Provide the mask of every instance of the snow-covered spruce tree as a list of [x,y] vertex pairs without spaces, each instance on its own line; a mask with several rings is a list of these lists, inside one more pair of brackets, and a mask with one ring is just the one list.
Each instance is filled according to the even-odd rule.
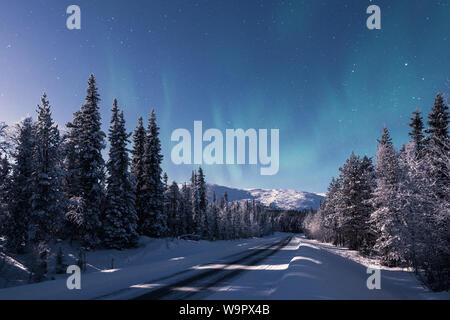
[[136,210],[139,220],[138,227],[138,232],[143,233],[141,221],[145,218],[143,216],[145,212],[146,202],[145,192],[143,189],[145,182],[146,175],[145,174],[145,168],[144,159],[145,153],[146,131],[143,125],[143,120],[141,116],[138,120],[138,125],[135,130],[133,134],[133,145],[131,167],[131,171],[133,174],[135,181],[135,206]]
[[198,193],[198,214],[197,229],[197,233],[205,239],[209,238],[208,233],[207,211],[208,205],[207,192],[206,185],[205,176],[201,167],[199,167],[196,181]]
[[261,236],[260,221],[260,212],[257,205],[255,199],[252,200],[251,213],[251,217],[252,221],[251,228],[251,232],[252,236],[259,237]]
[[82,239],[83,243],[86,247],[95,248],[101,244],[100,236],[101,230],[101,223],[100,219],[102,212],[105,196],[105,191],[103,185],[105,176],[104,171],[105,164],[101,153],[105,146],[105,134],[101,129],[101,118],[98,104],[100,100],[95,78],[92,74],[88,80],[85,102],[81,108],[80,112],[75,115],[81,119],[75,119],[75,123],[80,126],[76,143],[79,154],[79,162],[77,172],[79,178],[80,192],[76,209],[68,212],[68,219],[78,227],[74,229],[78,233],[77,236]]
[[384,126],[381,140],[378,140],[378,149],[376,159],[376,187],[373,194],[373,199],[374,211],[371,216],[371,225],[376,236],[374,247],[375,252],[379,255],[382,263],[388,266],[394,266],[403,265],[405,261],[405,222],[400,213],[398,188],[399,182],[399,166],[397,156],[387,128]]
[[199,230],[201,227],[200,225],[201,221],[199,211],[199,196],[197,180],[197,174],[195,170],[192,173],[190,182],[191,196],[192,222],[193,232],[199,235]]
[[241,236],[242,216],[241,206],[239,202],[233,202],[231,206],[233,220],[232,221],[232,230],[233,232],[232,239],[239,239]]
[[360,234],[361,236],[361,243],[358,249],[364,254],[369,255],[372,251],[373,245],[374,247],[376,237],[371,226],[371,215],[374,210],[372,199],[376,185],[375,174],[375,169],[371,158],[364,156],[361,161],[360,165],[361,179],[359,192],[361,201],[359,205],[360,213],[364,222],[361,226]]
[[166,192],[166,211],[168,223],[168,230],[170,236],[175,237],[183,234],[183,230],[184,228],[182,224],[182,219],[183,213],[180,209],[180,193],[178,185],[174,180]]
[[194,232],[193,220],[192,215],[192,205],[191,198],[192,200],[191,192],[191,188],[185,183],[184,183],[181,190],[181,206],[180,210],[182,211],[182,219],[184,227],[183,235],[184,234],[193,234]]
[[449,118],[448,106],[444,102],[442,95],[438,93],[433,107],[428,117],[429,128],[425,131],[428,135],[425,140],[424,156],[416,162],[417,166],[413,176],[417,182],[416,186],[419,191],[423,211],[420,227],[423,231],[420,235],[420,243],[416,258],[417,272],[421,275],[424,282],[433,290],[445,290],[450,288],[450,192],[450,139],[448,134]]
[[10,173],[10,164],[7,157],[0,155],[0,237],[6,235],[6,230],[7,232],[6,226],[8,215],[8,208],[10,192],[9,191],[11,186]]
[[444,102],[442,95],[438,94],[431,112],[428,116],[429,120],[428,121],[429,129],[424,131],[429,134],[426,138],[426,150],[427,160],[428,174],[431,174],[434,181],[433,186],[433,190],[440,199],[450,201],[450,194],[447,192],[450,184],[450,175],[448,169],[448,161],[447,161],[450,151],[450,140],[448,131],[449,125],[449,108]]
[[10,137],[7,131],[8,125],[3,122],[0,122],[0,154],[8,154],[10,150],[9,150],[11,146],[10,139]]
[[147,134],[145,142],[144,161],[144,184],[142,189],[146,199],[145,209],[141,223],[141,229],[144,234],[151,237],[161,237],[167,234],[167,218],[164,214],[164,188],[161,180],[162,172],[161,165],[163,157],[161,153],[161,146],[159,136],[159,128],[156,123],[156,115],[154,110],[152,110],[147,130]]
[[214,190],[213,195],[212,203],[209,204],[207,212],[208,214],[207,219],[208,217],[208,239],[210,240],[214,240],[219,238],[219,209],[218,205],[215,191]]
[[319,216],[323,216],[323,221],[322,226],[316,224],[310,228],[311,230],[311,235],[318,238],[320,240],[327,242],[332,242],[337,245],[342,245],[342,234],[341,230],[342,224],[342,218],[339,214],[339,207],[341,195],[341,179],[339,178],[335,179],[334,176],[328,188],[327,196],[322,206],[319,211]]
[[41,241],[47,242],[51,239],[54,239],[62,224],[63,218],[63,214],[62,207],[64,196],[61,185],[62,176],[59,167],[59,149],[60,137],[58,128],[52,119],[49,102],[45,93],[44,93],[41,99],[41,105],[38,105],[37,113],[38,113],[34,131],[35,139],[33,158],[32,188],[33,192],[31,199],[32,211],[31,209],[30,240],[36,244]]
[[108,139],[110,143],[109,158],[106,166],[108,171],[106,197],[106,208],[102,219],[103,235],[103,242],[106,247],[120,249],[128,248],[136,246],[138,240],[137,225],[138,219],[134,204],[135,198],[133,180],[128,170],[129,164],[129,158],[127,146],[130,135],[126,132],[124,116],[122,111],[119,112],[118,104],[116,99],[114,99],[110,124]]
[[224,222],[225,227],[224,228],[225,234],[225,238],[226,240],[233,239],[234,235],[233,224],[233,214],[232,210],[231,205],[228,200],[228,195],[226,191],[223,196],[223,201],[222,199],[223,204],[224,216],[225,217]]
[[63,176],[62,186],[66,196],[65,215],[65,224],[63,230],[64,232],[63,237],[72,240],[81,237],[80,229],[83,222],[83,217],[81,213],[81,197],[82,193],[81,180],[81,157],[80,148],[81,144],[82,124],[83,123],[81,109],[73,113],[73,121],[66,123],[67,132],[63,136],[61,146]]
[[399,212],[406,222],[406,236],[404,241],[406,246],[405,251],[405,258],[413,268],[417,268],[417,259],[423,251],[423,246],[426,241],[423,236],[430,231],[425,222],[428,220],[429,212],[433,209],[434,203],[425,201],[426,187],[423,183],[421,164],[423,157],[422,153],[417,150],[415,141],[411,140],[408,144],[403,146],[399,155],[399,164],[400,172],[398,190],[398,195],[401,200],[399,203]]
[[173,233],[174,229],[174,225],[171,225],[171,221],[168,221],[172,218],[169,215],[169,205],[170,207],[169,200],[169,194],[168,176],[166,172],[163,172],[162,178],[163,190],[164,190],[163,195],[163,214],[166,218],[167,226],[167,232],[166,236],[174,237],[176,235]]
[[63,143],[62,147],[64,156],[64,168],[65,174],[63,186],[68,198],[77,197],[81,196],[80,168],[81,166],[80,162],[81,158],[80,151],[80,144],[82,125],[82,112],[79,110],[74,113],[72,122],[68,122],[66,125],[67,129],[67,133],[63,137]]
[[249,201],[248,200],[244,203],[243,210],[242,230],[242,237],[247,238],[251,237],[252,235],[251,222],[251,213],[252,209]]
[[32,185],[33,161],[33,155],[35,140],[33,125],[31,117],[27,117],[21,123],[16,126],[17,134],[15,141],[16,146],[13,155],[14,159],[9,200],[9,216],[6,228],[7,232],[7,246],[9,250],[19,253],[23,253],[28,243],[28,235],[31,212],[31,198],[33,194]]
[[359,250],[362,246],[366,237],[368,222],[371,213],[364,204],[371,192],[371,186],[366,184],[361,158],[357,156],[352,152],[351,156],[340,170],[341,172],[341,196],[338,210],[342,220],[342,233],[344,244],[355,250]]
[[409,125],[412,129],[410,130],[412,131],[407,134],[411,137],[411,139],[414,144],[414,149],[415,155],[417,158],[421,157],[423,151],[424,145],[424,136],[423,131],[424,129],[423,120],[420,113],[418,107],[413,113],[413,117],[409,119],[411,120],[411,121]]

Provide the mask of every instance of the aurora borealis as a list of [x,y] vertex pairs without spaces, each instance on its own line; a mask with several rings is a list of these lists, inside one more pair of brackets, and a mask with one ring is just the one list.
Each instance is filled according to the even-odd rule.
[[[53,109],[54,118],[62,125],[71,120],[72,115],[82,104],[89,73],[95,73],[102,99],[101,108],[105,132],[110,118],[110,109],[114,96],[124,109],[128,130],[133,130],[140,115],[147,117],[152,108],[156,109],[165,159],[163,165],[171,180],[182,182],[188,179],[194,165],[174,165],[170,160],[171,132],[179,127],[192,130],[194,120],[202,120],[205,128],[280,129],[280,169],[276,176],[260,176],[258,166],[240,165],[205,165],[208,182],[237,187],[286,188],[325,193],[329,181],[352,151],[373,156],[376,150],[376,141],[384,125],[389,128],[397,149],[408,139],[408,124],[411,113],[417,106],[426,115],[432,105],[437,92],[442,92],[448,98],[450,91],[450,0],[306,0],[278,1],[260,0],[196,1],[192,0],[106,1],[73,1],[57,0],[21,1],[5,0],[0,3],[0,120],[12,124],[28,114],[33,116],[42,91],[46,91]],[[366,8],[373,3],[381,7],[382,30],[367,30],[366,25]],[[66,7],[75,3],[81,7],[81,30],[67,30],[66,25]]]

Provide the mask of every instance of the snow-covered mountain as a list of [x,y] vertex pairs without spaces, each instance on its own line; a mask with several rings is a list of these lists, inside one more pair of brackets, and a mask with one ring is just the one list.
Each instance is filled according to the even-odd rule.
[[264,205],[270,207],[277,209],[290,210],[310,209],[309,208],[317,209],[320,203],[324,198],[324,194],[319,194],[308,192],[294,190],[274,189],[241,189],[233,188],[212,184],[208,184],[208,195],[211,200],[213,192],[215,191],[217,199],[221,199],[226,190],[229,201],[233,201],[250,199],[254,199]]

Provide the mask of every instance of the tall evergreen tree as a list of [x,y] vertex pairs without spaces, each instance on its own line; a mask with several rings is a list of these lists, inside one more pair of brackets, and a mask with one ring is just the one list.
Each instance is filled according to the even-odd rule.
[[167,218],[164,214],[164,189],[162,181],[162,173],[161,164],[164,156],[161,153],[161,145],[159,137],[159,128],[156,123],[156,115],[154,110],[152,110],[148,126],[145,144],[144,159],[144,176],[145,182],[143,186],[143,191],[147,200],[144,215],[143,213],[142,229],[144,234],[153,237],[161,237],[165,235],[167,231]]
[[182,185],[181,194],[181,206],[180,210],[182,211],[182,221],[184,226],[183,231],[184,229],[183,233],[190,234],[194,233],[192,214],[192,204],[191,199],[192,199],[190,186],[188,186],[186,182]]
[[[343,244],[342,227],[342,218],[339,214],[341,193],[341,179],[339,178],[335,179],[334,176],[328,188],[327,196],[322,206],[319,211],[319,215],[322,215],[324,220],[323,223],[324,231],[319,237],[324,241],[333,241],[334,244]],[[317,226],[315,227],[318,229],[321,227]]]
[[144,216],[146,208],[146,195],[144,189],[146,175],[145,174],[145,165],[144,161],[145,151],[146,135],[146,131],[143,125],[143,120],[141,116],[138,121],[138,125],[135,130],[133,136],[133,147],[132,154],[131,171],[133,174],[135,181],[135,206],[137,214],[139,219],[138,228],[139,232],[142,233],[142,221],[144,221]]
[[197,178],[196,180],[198,193],[198,222],[197,226],[198,234],[204,238],[208,238],[208,228],[207,213],[208,203],[205,176],[201,167],[199,167]]
[[168,223],[168,227],[169,233],[172,237],[178,236],[183,234],[183,230],[184,228],[182,224],[182,219],[183,213],[180,209],[180,194],[178,185],[174,180],[170,186],[169,186],[166,194],[167,196],[167,204],[166,211]]
[[34,161],[32,178],[33,192],[31,199],[32,210],[31,215],[30,237],[34,242],[47,241],[55,237],[61,226],[63,214],[62,210],[63,196],[61,185],[61,173],[59,169],[59,149],[60,137],[58,128],[52,119],[49,102],[45,93],[44,93],[41,99],[41,105],[38,105],[37,114],[38,112],[37,120],[35,124],[35,145],[33,157]]
[[10,146],[7,130],[8,126],[4,122],[0,122],[0,154],[7,154]]
[[7,228],[7,247],[11,250],[22,254],[28,243],[28,235],[31,212],[31,198],[33,194],[32,186],[33,162],[33,156],[35,141],[35,137],[32,119],[29,116],[16,126],[17,131],[16,146],[13,154],[14,160],[10,193],[9,210],[9,216]]
[[449,112],[448,106],[444,103],[442,95],[438,94],[431,112],[428,116],[429,119],[428,124],[430,128],[424,131],[429,134],[426,139],[426,153],[425,166],[426,174],[429,175],[430,182],[429,186],[432,187],[432,191],[441,199],[445,199],[446,203],[450,201],[449,189],[450,183],[449,165],[448,161],[450,153],[450,140],[448,131],[449,123]]
[[443,96],[441,94],[437,94],[432,110],[428,116],[428,121],[429,129],[425,130],[429,135],[427,140],[434,140],[440,145],[444,148],[448,148],[448,143],[449,135],[448,131],[449,125],[449,110],[448,106],[444,102]]
[[0,237],[6,234],[5,226],[7,222],[8,212],[8,208],[10,192],[9,191],[11,186],[10,175],[10,165],[8,160],[6,156],[0,157]]
[[420,196],[420,205],[419,209],[422,213],[419,226],[423,233],[418,235],[419,241],[416,262],[418,273],[425,276],[425,281],[432,289],[439,290],[445,289],[450,287],[450,197],[450,140],[448,132],[449,120],[449,114],[448,107],[444,102],[442,95],[438,93],[433,107],[428,117],[429,128],[425,132],[429,134],[426,138],[425,151],[424,157],[414,164],[412,176],[416,182],[415,186]]
[[138,219],[134,204],[135,199],[134,188],[129,171],[129,158],[127,146],[130,135],[126,133],[125,122],[123,112],[119,112],[118,104],[116,99],[114,99],[108,139],[110,143],[109,158],[106,166],[108,171],[106,196],[107,204],[104,216],[102,220],[104,238],[103,239],[104,243],[107,247],[119,249],[127,248],[135,246],[138,240],[137,225]]
[[82,114],[80,110],[79,110],[74,113],[72,122],[68,122],[66,125],[68,131],[63,137],[63,141],[64,167],[65,175],[63,185],[68,198],[80,197],[82,191],[80,178],[81,160],[80,148],[81,144],[82,125],[83,123]]
[[201,235],[201,233],[199,233],[200,227],[201,229],[200,223],[201,225],[201,217],[199,209],[199,196],[197,178],[197,174],[195,170],[192,172],[190,184],[191,194],[191,203],[193,226],[193,230],[196,234]]
[[412,129],[411,132],[408,133],[414,143],[414,145],[416,157],[420,157],[422,153],[424,145],[424,136],[423,131],[424,127],[423,122],[421,115],[421,114],[417,108],[413,113],[413,118],[410,118],[411,122],[409,125]]
[[397,157],[388,129],[384,126],[382,138],[379,142],[376,161],[376,186],[373,199],[374,211],[371,216],[371,224],[377,237],[375,242],[374,249],[379,255],[383,263],[389,266],[401,265],[404,261],[404,240],[403,235],[405,234],[403,217],[400,215],[398,194],[399,172],[399,166]]
[[77,174],[79,178],[80,189],[78,208],[69,213],[69,219],[77,224],[78,236],[82,239],[85,246],[90,247],[95,247],[100,245],[101,221],[100,219],[102,212],[105,196],[105,191],[103,187],[104,179],[104,170],[105,164],[101,153],[105,146],[105,134],[101,129],[101,118],[98,104],[100,100],[95,78],[92,74],[88,80],[85,102],[81,108],[80,112],[75,114],[79,119],[74,120],[77,126],[80,126],[77,136],[76,146],[79,153],[79,164],[77,164]]
[[219,209],[216,197],[216,194],[214,190],[213,194],[213,198],[208,211],[208,228],[209,226],[208,235],[208,239],[212,240],[215,239],[219,238]]

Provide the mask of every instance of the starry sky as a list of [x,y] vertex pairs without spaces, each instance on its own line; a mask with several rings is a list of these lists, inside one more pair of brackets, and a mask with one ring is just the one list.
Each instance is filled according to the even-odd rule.
[[[104,129],[107,130],[113,98],[117,97],[126,117],[128,130],[133,130],[140,115],[147,117],[152,108],[156,109],[164,155],[163,169],[167,171],[170,180],[186,181],[195,165],[174,165],[170,160],[170,152],[175,143],[170,141],[170,134],[177,128],[185,128],[193,132],[193,120],[203,120],[203,128],[218,128],[224,133],[226,128],[278,128],[280,132],[280,170],[276,176],[260,176],[259,166],[241,165],[210,165],[204,167],[208,182],[237,187],[285,188],[324,193],[332,176],[338,175],[338,168],[352,152],[374,156],[377,140],[384,125],[388,125],[397,148],[406,141],[410,114],[416,107],[428,114],[437,92],[443,92],[447,99],[450,93],[450,0],[301,0],[283,1],[261,0],[150,0],[146,1],[104,0],[41,0],[27,1],[1,0],[0,8],[0,120],[12,124],[27,115],[35,116],[35,109],[42,92],[46,91],[52,105],[55,120],[62,125],[71,120],[73,114],[83,103],[87,79],[90,73],[95,73],[102,101],[101,107]],[[81,30],[67,30],[66,25],[66,9],[71,3],[81,7]],[[381,30],[367,30],[366,25],[366,9],[371,3],[381,7]]]

